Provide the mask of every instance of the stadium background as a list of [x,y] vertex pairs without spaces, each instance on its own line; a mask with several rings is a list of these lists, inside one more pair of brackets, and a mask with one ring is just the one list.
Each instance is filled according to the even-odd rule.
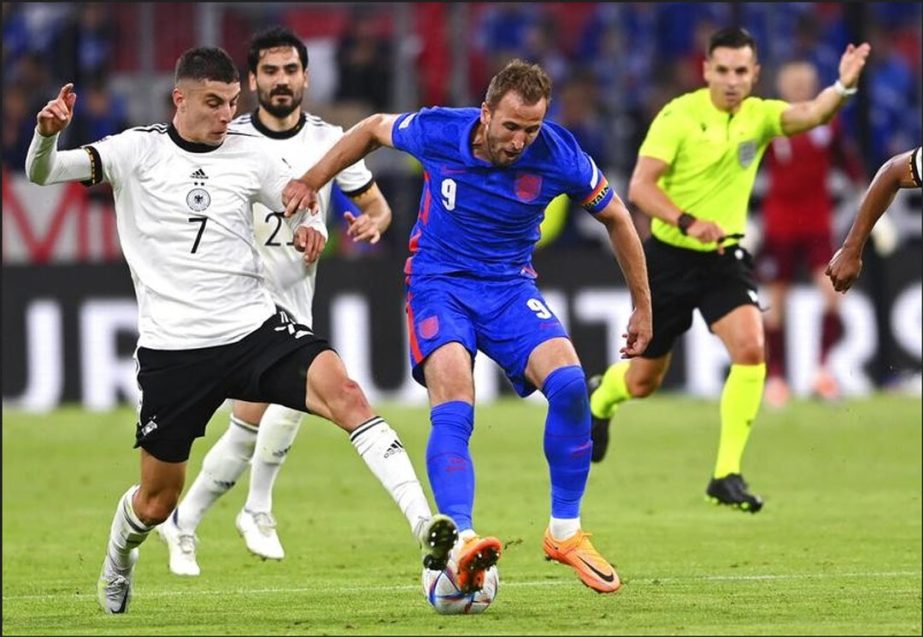
[[[701,85],[701,63],[707,34],[724,24],[743,23],[758,39],[763,75],[755,93],[774,97],[773,78],[778,65],[792,57],[810,57],[827,85],[835,79],[839,56],[846,43],[868,40],[874,49],[859,92],[841,114],[847,133],[859,146],[869,175],[889,156],[921,144],[921,3],[630,3],[522,4],[460,3],[130,3],[3,3],[3,405],[42,411],[72,401],[94,410],[134,402],[135,307],[129,274],[118,246],[110,193],[104,185],[88,191],[76,184],[40,188],[27,182],[21,172],[37,111],[67,80],[76,82],[77,114],[60,145],[68,149],[135,125],[171,119],[172,66],[182,50],[195,45],[221,45],[236,59],[244,76],[246,40],[256,28],[284,23],[306,40],[311,60],[306,110],[346,127],[375,111],[400,112],[431,104],[478,105],[492,73],[514,55],[542,63],[556,81],[551,117],[572,129],[622,195],[650,118],[671,97]],[[368,161],[395,213],[392,228],[374,250],[341,241],[342,223],[330,218],[332,240],[320,268],[314,326],[329,337],[373,400],[425,401],[425,393],[409,379],[404,342],[401,269],[420,191],[419,168],[404,154],[381,149]],[[866,267],[857,289],[845,298],[846,336],[831,360],[847,394],[860,395],[882,387],[921,393],[921,199],[919,190],[901,192],[886,216],[895,241],[866,251]],[[552,306],[570,329],[586,369],[595,372],[614,359],[628,310],[627,292],[596,222],[571,208],[544,240],[535,257],[541,286]],[[699,320],[681,345],[667,387],[710,397],[719,393],[727,358]],[[787,347],[795,391],[806,392],[818,339],[819,300],[808,286],[795,289]],[[839,236],[848,228],[860,193],[838,174],[829,184],[835,193]],[[478,360],[479,400],[487,401],[510,390],[492,363]],[[759,178],[750,209],[755,222],[747,239],[757,239],[763,178]],[[256,105],[245,83],[240,113]],[[640,233],[646,234],[645,217],[636,215]]]

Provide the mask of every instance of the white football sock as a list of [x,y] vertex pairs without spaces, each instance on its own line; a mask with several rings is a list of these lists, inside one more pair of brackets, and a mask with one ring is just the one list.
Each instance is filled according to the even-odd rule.
[[564,540],[572,536],[581,530],[580,518],[562,519],[551,517],[549,526],[552,537],[557,540]]
[[352,432],[350,438],[352,444],[374,474],[391,495],[408,521],[413,532],[420,519],[427,519],[432,516],[430,506],[404,447],[395,431],[381,417],[375,416]]
[[144,525],[133,511],[132,499],[140,485],[132,485],[123,495],[120,499],[111,525],[107,551],[108,558],[117,571],[126,572],[131,566],[129,555],[130,551],[144,542],[152,528]]
[[246,468],[254,452],[258,429],[231,414],[229,427],[225,432],[206,454],[200,472],[173,514],[178,528],[187,533],[194,533],[205,514],[216,501],[233,486]]
[[272,490],[276,478],[296,437],[304,414],[299,411],[282,406],[271,404],[266,410],[261,420],[256,440],[256,446],[251,465],[249,492],[244,508],[252,512],[270,512],[272,508]]

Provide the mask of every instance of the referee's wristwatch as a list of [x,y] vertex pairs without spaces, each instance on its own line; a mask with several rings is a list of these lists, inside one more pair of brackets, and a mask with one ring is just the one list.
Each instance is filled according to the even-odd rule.
[[689,227],[698,219],[695,216],[687,212],[683,211],[679,216],[677,220],[677,226],[682,235],[687,236]]

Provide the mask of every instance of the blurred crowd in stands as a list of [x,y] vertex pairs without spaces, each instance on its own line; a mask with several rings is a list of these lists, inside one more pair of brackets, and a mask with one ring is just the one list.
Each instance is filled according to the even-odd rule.
[[[550,117],[568,127],[623,193],[648,123],[664,103],[683,92],[702,86],[701,68],[708,35],[721,26],[741,23],[756,36],[763,73],[756,94],[774,98],[774,72],[790,59],[808,59],[817,66],[823,86],[834,82],[840,55],[848,42],[870,41],[873,51],[860,94],[842,113],[844,131],[857,141],[870,174],[889,156],[921,143],[921,59],[923,55],[921,3],[681,3],[380,3],[3,3],[3,169],[21,172],[37,112],[64,82],[73,81],[79,96],[74,119],[60,147],[76,147],[133,125],[170,120],[172,107],[169,95],[174,60],[188,47],[202,44],[202,34],[211,34],[240,63],[242,78],[246,78],[245,41],[254,30],[273,24],[288,25],[308,43],[312,86],[304,104],[310,111],[347,127],[371,112],[408,110],[426,105],[479,105],[490,76],[513,56],[543,64],[556,84]],[[581,243],[580,215],[570,215],[558,242]],[[396,232],[390,244],[403,250],[406,237],[395,214]],[[244,79],[240,113],[255,106]],[[402,202],[413,210],[420,190],[418,185]],[[160,81],[153,106],[149,88],[157,77]],[[400,165],[415,179],[410,163]],[[216,23],[203,29],[203,18]],[[213,4],[206,14],[199,4]],[[467,78],[454,77],[463,68]]]

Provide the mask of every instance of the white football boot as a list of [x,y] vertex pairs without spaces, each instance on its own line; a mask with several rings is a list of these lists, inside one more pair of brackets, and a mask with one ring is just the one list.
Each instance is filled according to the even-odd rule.
[[133,548],[129,554],[130,566],[127,571],[120,571],[115,568],[107,555],[104,560],[97,586],[97,600],[102,610],[108,614],[121,614],[126,612],[131,601],[133,581],[134,568],[139,556],[139,548]]
[[284,556],[284,550],[276,532],[276,521],[270,512],[252,512],[245,509],[236,516],[236,527],[243,538],[249,551],[264,559],[282,560]]
[[169,569],[173,574],[183,576],[197,576],[201,573],[196,557],[196,547],[197,539],[194,533],[185,533],[175,524],[173,514],[168,519],[156,527],[157,534],[168,547],[169,557]]
[[420,520],[415,527],[415,534],[421,546],[423,566],[428,570],[441,571],[446,568],[450,552],[458,539],[458,531],[455,522],[448,516],[441,514],[437,514],[429,518]]

